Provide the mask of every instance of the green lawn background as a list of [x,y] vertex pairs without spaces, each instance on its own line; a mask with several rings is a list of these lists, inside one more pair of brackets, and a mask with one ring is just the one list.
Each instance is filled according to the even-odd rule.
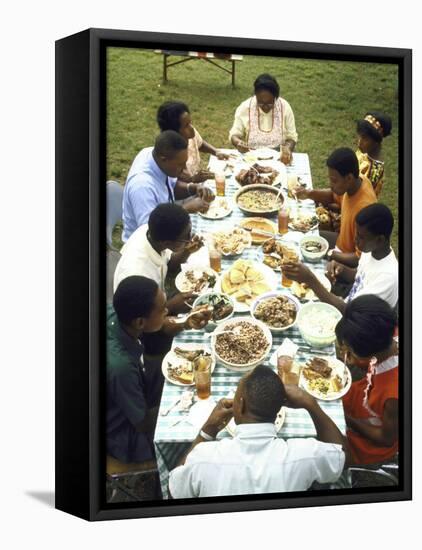
[[[236,107],[252,94],[253,81],[260,73],[268,72],[278,79],[281,94],[293,107],[299,139],[296,151],[309,153],[314,187],[328,187],[325,161],[331,151],[340,146],[356,147],[356,120],[372,109],[386,112],[393,118],[393,134],[384,140],[383,149],[385,164],[386,181],[380,200],[391,208],[396,221],[393,236],[393,246],[397,254],[398,214],[398,134],[398,70],[396,65],[249,56],[245,56],[242,62],[237,63],[236,88],[232,89],[230,76],[202,60],[196,60],[168,69],[169,83],[162,84],[162,57],[151,51],[123,48],[109,48],[107,63],[107,179],[115,179],[124,183],[132,161],[141,148],[153,145],[157,133],[156,112],[161,103],[168,100],[181,100],[189,105],[194,125],[205,139],[216,147],[229,147],[228,135]],[[204,167],[208,158],[203,155]]]

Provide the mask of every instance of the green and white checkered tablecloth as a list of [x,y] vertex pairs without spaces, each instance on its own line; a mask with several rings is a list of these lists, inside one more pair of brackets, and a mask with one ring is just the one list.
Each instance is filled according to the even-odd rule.
[[[166,416],[159,414],[154,439],[163,497],[168,499],[168,474],[176,465],[197,435],[197,429],[186,421],[186,414],[173,410]],[[308,413],[303,409],[287,409],[284,423],[279,433],[279,437],[287,438],[300,437],[312,437],[316,435],[314,425]],[[218,363],[212,375],[211,394],[215,401],[234,392],[242,374],[227,369],[224,365]],[[193,217],[194,232],[215,232],[219,225],[237,225],[244,216],[240,209],[235,206],[232,214],[222,220],[208,220],[197,215]],[[305,362],[309,355],[309,347],[303,340],[297,328],[293,327],[281,333],[273,333],[273,347],[264,364],[270,366],[269,360],[271,355],[287,336],[301,347],[296,359]],[[292,165],[287,168],[288,173],[296,174],[311,187],[312,183],[308,155],[294,152]],[[328,402],[320,401],[321,407],[334,421],[343,434],[346,430],[342,399]],[[160,408],[160,413],[172,405],[186,388],[165,381]],[[209,345],[209,339],[205,339],[203,331],[186,331],[174,338],[174,345],[180,345],[187,342],[196,342],[200,345]],[[260,260],[259,246],[255,246],[245,250],[241,257],[245,259]],[[233,177],[226,177],[226,197],[232,198],[238,188]],[[300,206],[302,211],[307,211],[312,215],[315,211],[314,202],[305,200]],[[222,259],[222,271],[226,270],[234,261],[234,257]],[[326,261],[310,264],[313,269],[324,271]],[[333,345],[321,350],[328,355],[335,355],[335,347]],[[219,438],[231,436],[225,430],[219,434]],[[295,201],[288,198],[288,206],[296,207]],[[211,159],[210,169],[215,168],[215,159]],[[282,290],[280,274],[278,288]],[[248,314],[235,314],[236,317]]]

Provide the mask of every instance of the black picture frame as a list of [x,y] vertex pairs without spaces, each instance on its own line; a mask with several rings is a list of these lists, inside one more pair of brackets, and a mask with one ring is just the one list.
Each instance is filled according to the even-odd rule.
[[[56,42],[56,508],[88,520],[100,520],[343,504],[407,500],[412,499],[411,386],[411,246],[412,86],[412,50],[374,47],[296,42],[99,29],[89,29]],[[321,492],[250,496],[246,497],[149,502],[144,505],[107,505],[104,498],[105,476],[105,457],[103,435],[105,339],[105,181],[106,135],[105,100],[106,50],[108,46],[177,50],[192,50],[276,56],[305,57],[309,59],[367,61],[398,64],[399,70],[399,141],[400,297],[400,394],[405,397],[400,400],[400,481],[397,489],[387,488],[337,491],[329,494]]]

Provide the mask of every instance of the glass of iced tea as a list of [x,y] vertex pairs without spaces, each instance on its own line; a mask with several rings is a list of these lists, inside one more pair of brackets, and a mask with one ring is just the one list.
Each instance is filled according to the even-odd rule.
[[220,252],[213,246],[209,245],[209,257],[210,265],[211,269],[212,269],[218,273],[221,272],[221,264],[222,256]]
[[200,357],[194,364],[194,380],[198,398],[201,399],[207,399],[211,394],[211,357]]
[[293,263],[298,263],[299,257],[296,251],[290,248],[285,247],[284,249],[283,256],[281,261],[282,279],[281,283],[283,287],[287,287],[287,288],[291,287],[293,281],[287,278],[284,273],[283,269],[283,265]]
[[216,194],[217,196],[224,197],[225,195],[225,174],[223,173],[217,173],[215,174]]
[[296,372],[292,372],[293,362],[293,358],[289,356],[285,355],[280,355],[277,359],[277,367],[278,373],[284,384],[291,384],[298,385],[299,380],[299,376]]

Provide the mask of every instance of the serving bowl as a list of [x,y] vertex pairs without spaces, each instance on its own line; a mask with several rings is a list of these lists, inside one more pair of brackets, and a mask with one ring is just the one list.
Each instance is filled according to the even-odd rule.
[[[312,262],[316,262],[322,259],[326,254],[329,248],[329,244],[327,240],[323,237],[319,235],[310,235],[303,237],[300,241],[300,249],[303,256],[307,261]],[[306,251],[306,245],[313,242],[320,244],[322,247],[321,251]]]
[[262,216],[270,216],[276,214],[281,207],[284,203],[284,197],[282,193],[279,194],[277,201],[277,203],[272,206],[262,210],[244,206],[239,203],[239,198],[244,194],[248,192],[255,191],[259,191],[272,194],[276,198],[279,192],[277,189],[271,186],[263,184],[254,184],[252,185],[247,185],[241,188],[236,192],[235,197],[235,201],[240,210],[249,215]]
[[[251,305],[250,311],[252,317],[258,321],[263,323],[269,328],[271,332],[275,333],[279,333],[284,331],[290,328],[296,324],[297,318],[298,313],[301,307],[299,300],[290,294],[286,292],[279,292],[276,291],[272,292],[268,292],[258,297]],[[255,317],[255,312],[259,304],[267,299],[272,298],[278,297],[279,296],[283,296],[287,298],[295,307],[296,311],[296,315],[294,321],[286,326],[280,327],[275,327],[264,321],[260,320]]]
[[210,299],[214,296],[218,296],[226,298],[229,303],[232,307],[232,312],[221,319],[216,321],[210,320],[204,329],[208,332],[213,331],[217,326],[219,324],[233,317],[235,309],[235,304],[232,298],[227,294],[220,292],[213,291],[209,291],[197,297],[193,304],[193,308],[210,303]]
[[[248,372],[263,362],[271,351],[272,343],[272,334],[268,327],[263,323],[251,317],[245,317],[235,317],[224,321],[219,324],[215,330],[211,339],[211,345],[212,351],[219,363],[221,363],[231,370],[239,372]],[[266,340],[267,344],[262,351],[262,355],[252,361],[245,363],[235,363],[221,357],[221,355],[216,351],[217,335],[226,330],[232,330],[231,326],[239,324],[241,322],[246,322],[252,325],[259,327],[262,331]]]
[[297,326],[303,339],[310,345],[316,347],[325,347],[334,343],[336,339],[335,328],[342,315],[333,305],[320,302],[309,302],[301,306],[296,318]]

